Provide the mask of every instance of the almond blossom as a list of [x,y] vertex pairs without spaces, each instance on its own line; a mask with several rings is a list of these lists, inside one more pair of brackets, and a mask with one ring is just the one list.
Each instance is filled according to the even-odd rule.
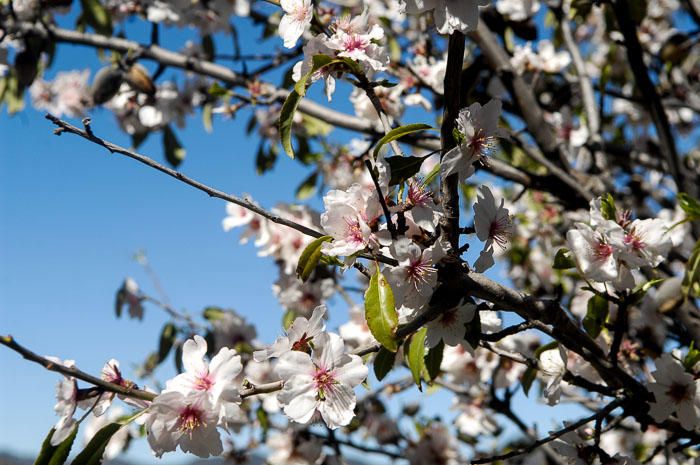
[[458,172],[461,183],[475,172],[473,164],[486,155],[494,143],[495,139],[500,133],[498,126],[501,110],[501,100],[492,100],[482,107],[480,103],[474,103],[467,108],[461,110],[456,121],[458,130],[463,139],[457,146],[445,154],[441,162],[441,174],[443,178]]
[[476,313],[476,305],[466,302],[445,311],[437,318],[427,324],[426,343],[428,347],[434,347],[442,341],[448,346],[452,346],[461,345],[471,352],[474,350],[465,339],[466,329],[466,324],[473,320]]
[[513,226],[508,209],[504,207],[505,199],[501,198],[500,205],[496,205],[496,200],[488,186],[484,185],[479,188],[476,202],[473,207],[474,211],[474,224],[477,236],[480,240],[484,242],[484,247],[474,265],[477,272],[482,272],[493,266],[494,262],[493,256],[494,252],[494,244],[504,251],[513,232]]
[[232,382],[242,370],[241,357],[232,349],[223,346],[208,364],[204,359],[207,352],[207,340],[196,334],[193,339],[189,339],[183,344],[182,357],[183,366],[185,371],[174,378],[167,381],[164,393],[176,391],[184,394],[201,393],[209,397],[213,406],[232,401],[238,398],[238,390],[232,386]]
[[254,359],[259,362],[273,357],[277,358],[289,351],[295,351],[310,352],[314,338],[322,333],[325,329],[324,319],[326,315],[326,307],[322,305],[315,308],[310,319],[303,317],[297,317],[288,329],[286,336],[280,336],[270,347],[254,352]]
[[284,411],[293,421],[304,424],[308,423],[317,411],[329,428],[334,429],[349,424],[354,415],[353,411],[356,403],[356,398],[353,388],[363,382],[369,372],[360,357],[345,353],[344,342],[338,335],[331,333],[322,333],[315,338],[313,354],[297,351],[289,351],[281,356],[276,367],[276,371],[284,382],[284,386],[278,397]]
[[404,0],[406,5],[406,12],[410,14],[415,14],[432,10],[434,18],[438,31],[442,34],[451,34],[456,31],[465,32],[476,29],[479,17],[479,6],[483,6],[488,4],[488,0]]
[[402,317],[406,318],[424,307],[429,301],[437,284],[437,270],[435,266],[440,259],[445,256],[445,250],[439,241],[430,247],[422,250],[420,246],[404,236],[392,244],[392,254],[399,262],[398,266],[393,267],[389,270],[387,278],[394,292],[394,296],[397,307],[403,308]]
[[[59,382],[56,387],[56,394],[57,402],[54,407],[55,413],[60,417],[54,428],[54,432],[50,440],[51,446],[57,446],[70,436],[77,427],[77,422],[73,417],[78,405],[78,393],[77,382],[74,377],[64,376],[64,379]],[[63,361],[54,357],[48,357],[52,362],[69,367],[74,367],[76,363],[72,360]]]
[[543,351],[539,356],[539,361],[538,366],[546,381],[546,386],[543,394],[547,400],[549,405],[554,405],[558,404],[561,396],[561,385],[566,369],[567,361],[568,357],[565,349],[560,346],[557,348]]
[[368,192],[359,185],[355,184],[345,191],[331,190],[324,198],[325,211],[321,217],[321,225],[326,232],[334,238],[333,242],[324,244],[325,253],[334,256],[348,256],[365,249],[375,247],[377,240],[370,226],[380,215],[380,207],[376,194],[372,191]]
[[149,414],[146,421],[147,437],[150,446],[156,457],[160,457],[166,452],[174,451],[179,446],[183,452],[189,452],[203,458],[220,455],[223,451],[223,447],[218,429],[219,414],[210,401],[209,397],[199,392],[192,392],[187,394],[177,391],[170,391],[161,394],[155,398],[149,410]]
[[310,24],[313,16],[313,6],[311,0],[280,0],[280,5],[285,13],[280,22],[279,27],[279,34],[284,40],[284,46],[288,48],[294,47],[299,39]]
[[656,369],[653,373],[655,381],[649,384],[648,388],[654,395],[655,400],[650,403],[649,413],[655,420],[660,422],[666,420],[672,413],[676,414],[682,427],[688,430],[694,430],[700,423],[700,380],[695,380],[692,374],[686,372],[682,364],[675,360],[671,354],[665,352],[656,361]]

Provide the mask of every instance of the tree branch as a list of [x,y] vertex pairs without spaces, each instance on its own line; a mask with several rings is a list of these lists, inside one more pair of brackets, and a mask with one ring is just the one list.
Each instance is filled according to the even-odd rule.
[[538,440],[523,448],[517,449],[507,453],[490,457],[478,458],[471,461],[472,464],[482,464],[505,460],[528,453],[543,445],[553,441],[564,435],[577,429],[597,419],[605,417],[624,403],[620,400],[614,400],[602,409],[591,415],[569,425],[543,438]]

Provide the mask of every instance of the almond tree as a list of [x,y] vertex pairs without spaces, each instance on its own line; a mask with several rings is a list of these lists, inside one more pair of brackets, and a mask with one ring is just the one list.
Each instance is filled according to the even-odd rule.
[[[157,393],[123,377],[116,360],[110,360],[99,377],[78,369],[80,363],[39,356],[8,335],[0,343],[63,377],[57,390],[57,425],[49,432],[36,463],[63,465],[86,418],[91,438],[72,463],[96,465],[144,435],[156,456],[177,450],[203,457],[223,454],[239,460],[264,443],[269,464],[343,463],[346,450],[376,455],[379,460],[417,465],[505,462],[566,464],[697,463],[700,438],[700,152],[698,148],[700,101],[700,4],[695,0],[630,1],[626,0],[177,0],[7,0],[0,2],[0,98],[10,114],[22,111],[27,101],[45,114],[64,144],[70,135],[138,162],[225,203],[224,230],[240,229],[240,237],[279,265],[279,277],[272,287],[283,310],[280,338],[267,344],[256,339],[255,325],[232,310],[209,306],[197,319],[153,297],[130,278],[117,291],[116,312],[140,319],[154,307],[168,315],[155,353],[148,356],[134,377],[154,376],[158,365],[173,357],[181,372]],[[187,149],[174,128],[194,124],[225,126],[233,118],[247,118],[260,147],[251,161],[262,175],[277,163],[301,163],[308,171],[293,202],[264,207],[249,197],[221,191],[183,173]],[[518,391],[547,405],[572,402],[591,413],[579,418],[558,418],[552,431],[540,431],[512,400]],[[54,54],[67,43],[101,54],[104,66],[90,78],[90,70],[65,70]],[[99,108],[110,111],[130,142],[120,144],[102,138],[91,126],[90,113]],[[425,387],[448,392],[454,399],[440,419],[424,416]],[[176,51],[160,46],[160,38],[180,28],[197,30],[201,41]],[[142,44],[125,35],[127,21],[150,26],[150,41]],[[156,133],[162,138],[163,156],[139,153],[140,143]],[[353,115],[333,98],[340,87],[349,90]],[[412,393],[415,403],[387,410],[403,390]],[[348,316],[340,328],[327,328],[323,320],[330,313]],[[237,24],[257,25],[261,37],[241,37]],[[316,194],[323,198],[323,211],[316,211],[304,201]],[[306,92],[323,81],[323,98],[314,100]],[[346,302],[350,312],[330,304],[336,294]],[[521,431],[519,439],[503,434],[507,426]]]

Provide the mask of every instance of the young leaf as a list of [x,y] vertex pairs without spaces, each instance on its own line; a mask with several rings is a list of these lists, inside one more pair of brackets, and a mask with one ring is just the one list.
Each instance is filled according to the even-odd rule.
[[296,191],[296,198],[299,200],[305,200],[312,196],[317,190],[318,176],[318,171],[314,171],[311,175],[304,180],[298,187]]
[[433,380],[439,375],[440,371],[440,367],[442,362],[445,343],[441,340],[435,347],[429,349],[424,359],[426,369],[431,382]]
[[112,437],[123,425],[119,423],[110,423],[98,431],[83,450],[75,458],[72,463],[72,465],[98,465],[102,463],[102,460],[105,449]]
[[529,367],[523,374],[521,379],[521,383],[525,396],[527,397],[532,384],[536,378],[537,370],[533,367]]
[[612,195],[608,193],[606,196],[601,196],[601,211],[602,215],[605,219],[615,221],[616,219],[616,209],[614,201]]
[[332,240],[332,236],[323,236],[316,239],[307,246],[300,256],[296,270],[297,277],[303,281],[307,281],[318,264],[322,254],[321,249],[324,243]]
[[678,201],[679,205],[683,210],[686,213],[687,217],[690,221],[694,221],[700,219],[700,202],[692,197],[685,193],[679,193],[678,196]]
[[290,158],[294,159],[294,152],[291,140],[294,115],[302,97],[296,90],[292,90],[283,105],[280,113],[279,126],[281,142],[285,152]]
[[682,283],[682,291],[685,298],[692,296],[700,296],[700,239],[695,245],[688,260],[685,274]]
[[391,177],[389,183],[390,186],[397,185],[408,180],[409,179],[419,172],[421,165],[428,156],[420,157],[409,157],[394,156],[386,158],[386,160],[390,167]]
[[55,431],[55,427],[51,429],[43,442],[39,454],[35,460],[33,465],[63,465],[68,457],[78,430],[77,425],[68,437],[61,443],[57,446],[51,445],[50,441]]
[[372,276],[370,280],[369,286],[365,294],[365,317],[371,332],[377,341],[390,351],[395,352],[399,348],[395,336],[396,330],[398,323],[398,316],[395,307],[393,292],[388,282],[378,268]]
[[560,248],[557,252],[554,259],[553,267],[554,269],[563,270],[573,268],[576,266],[575,262],[571,256],[571,254],[569,250],[565,248]]
[[204,309],[202,315],[206,319],[210,322],[214,322],[223,318],[226,312],[226,311],[218,307],[213,306],[209,306]]
[[424,369],[426,368],[424,359],[425,355],[425,341],[427,332],[427,328],[422,328],[413,335],[407,343],[408,349],[408,353],[406,354],[406,361],[412,375],[414,381],[420,390],[422,390],[421,382]]
[[81,0],[82,13],[82,17],[86,23],[92,27],[98,34],[109,36],[112,34],[112,23],[110,15],[107,9],[101,4],[99,0]]
[[396,353],[389,351],[385,347],[381,347],[374,360],[373,366],[375,375],[380,382],[390,372],[394,365],[396,356]]
[[583,320],[583,326],[586,331],[591,337],[596,338],[600,333],[607,318],[609,310],[609,303],[603,296],[595,295],[589,299],[587,306],[587,313]]
[[71,433],[65,440],[55,447],[54,451],[47,465],[62,465],[66,462],[68,458],[78,431],[78,426],[76,425]]
[[167,161],[173,168],[177,168],[185,158],[186,154],[186,151],[181,144],[176,135],[170,126],[165,126],[162,131],[163,139],[163,144],[164,154]]
[[167,357],[173,346],[177,334],[177,330],[175,326],[171,323],[167,323],[163,328],[161,332],[159,343],[158,358],[158,363],[162,363]]
[[415,124],[409,124],[393,129],[380,139],[375,147],[373,154],[375,159],[376,159],[380,151],[383,146],[396,140],[406,135],[420,131],[431,129],[434,129],[429,125],[421,123],[417,123]]

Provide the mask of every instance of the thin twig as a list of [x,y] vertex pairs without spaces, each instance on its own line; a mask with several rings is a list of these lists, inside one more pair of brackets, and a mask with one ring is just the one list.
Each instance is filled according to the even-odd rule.
[[574,431],[592,421],[596,420],[600,417],[604,417],[608,415],[614,410],[622,405],[623,401],[618,399],[613,401],[599,411],[591,415],[569,425],[543,438],[536,441],[525,447],[514,450],[507,453],[488,457],[480,458],[472,460],[471,464],[480,464],[491,463],[497,461],[505,460],[528,453],[543,445],[555,440],[567,433]]
[[365,159],[364,162],[367,169],[371,177],[378,195],[378,199],[385,217],[387,223],[387,227],[390,233],[393,240],[395,240],[398,238],[398,234],[396,228],[391,218],[391,213],[386,203],[386,200],[380,186],[379,181],[372,165],[369,159]]

